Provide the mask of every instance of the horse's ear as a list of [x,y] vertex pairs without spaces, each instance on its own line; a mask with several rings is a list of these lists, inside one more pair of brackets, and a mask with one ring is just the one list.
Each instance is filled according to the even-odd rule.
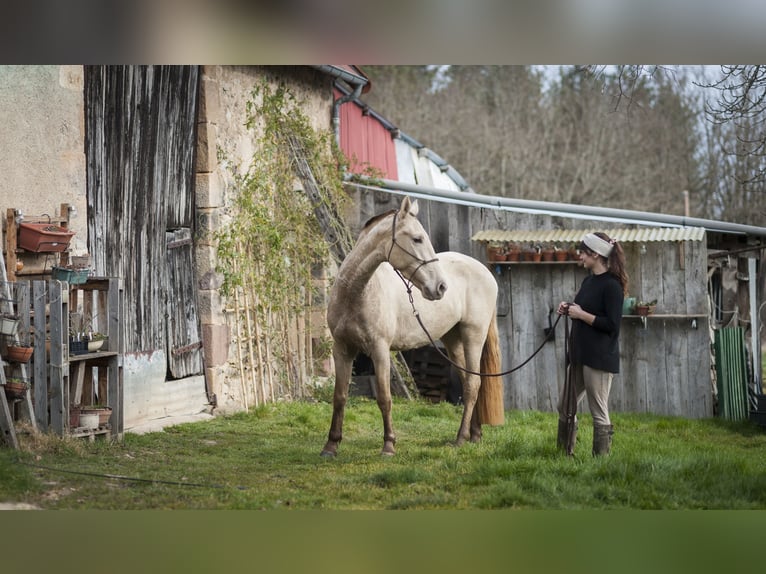
[[411,200],[409,196],[405,196],[400,208],[400,215],[404,216],[408,214],[415,216],[417,216],[418,212],[418,204],[417,200]]

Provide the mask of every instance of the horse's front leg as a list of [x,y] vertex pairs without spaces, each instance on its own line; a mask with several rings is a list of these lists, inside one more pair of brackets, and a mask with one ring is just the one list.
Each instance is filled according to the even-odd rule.
[[333,349],[333,355],[335,366],[335,382],[333,400],[333,412],[332,419],[327,441],[321,453],[321,457],[336,457],[338,446],[342,439],[342,430],[344,417],[345,407],[347,401],[353,361],[353,357],[350,353],[345,352],[335,345]]
[[392,403],[390,385],[390,352],[388,347],[381,347],[373,352],[371,357],[373,361],[376,375],[376,385],[377,403],[382,415],[384,431],[384,442],[381,454],[387,456],[391,456],[395,454],[395,446],[396,438],[393,429],[392,418],[391,414],[392,408]]

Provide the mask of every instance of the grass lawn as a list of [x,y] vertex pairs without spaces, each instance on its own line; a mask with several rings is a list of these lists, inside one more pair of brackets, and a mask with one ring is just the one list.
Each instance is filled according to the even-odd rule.
[[347,409],[344,437],[336,460],[319,457],[329,425],[332,407],[324,402],[299,402],[268,405],[247,413],[173,427],[145,435],[126,434],[122,443],[21,435],[22,451],[0,448],[0,502],[24,502],[46,509],[525,509],[766,509],[766,432],[753,424],[617,413],[614,417],[615,433],[611,457],[591,457],[591,419],[583,416],[575,457],[563,457],[555,448],[556,417],[553,413],[510,411],[502,427],[485,427],[483,442],[456,448],[450,445],[459,425],[460,409],[451,405],[395,400],[393,414],[398,441],[396,457],[381,458],[382,426],[376,403],[363,399],[352,399]]

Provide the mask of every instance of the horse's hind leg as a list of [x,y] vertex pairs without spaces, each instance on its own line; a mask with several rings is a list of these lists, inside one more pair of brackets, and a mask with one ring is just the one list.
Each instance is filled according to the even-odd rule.
[[477,400],[473,413],[471,420],[470,431],[470,438],[471,442],[480,442],[482,438],[482,434],[481,419]]
[[336,457],[338,446],[342,439],[342,430],[344,417],[345,407],[347,401],[353,360],[353,356],[341,351],[336,345],[333,349],[333,354],[335,366],[335,383],[333,401],[333,412],[332,419],[327,441],[321,453],[321,457]]
[[[481,428],[476,406],[481,379],[478,375],[467,373],[459,369],[460,376],[462,384],[464,405],[463,414],[455,443],[458,447],[467,441],[478,442],[481,438]],[[449,352],[450,358],[458,365],[470,371],[478,372],[480,357],[470,344],[465,346],[458,331],[441,338]]]

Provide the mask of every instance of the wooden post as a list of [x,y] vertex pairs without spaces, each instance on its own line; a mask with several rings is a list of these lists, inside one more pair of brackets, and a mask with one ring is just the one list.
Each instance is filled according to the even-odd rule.
[[[48,281],[50,300],[50,326],[51,340],[50,363],[50,395],[49,399],[50,413],[50,427],[53,432],[63,436],[68,424],[68,373],[69,369],[68,344],[69,320],[68,289],[62,288],[62,283],[55,280]],[[64,282],[63,287],[68,285]]]
[[46,282],[42,280],[34,280],[33,286],[34,332],[34,380],[40,382],[34,385],[34,402],[35,418],[39,429],[46,432],[49,426],[48,413],[48,362],[46,346],[47,314],[46,307],[47,295]]

